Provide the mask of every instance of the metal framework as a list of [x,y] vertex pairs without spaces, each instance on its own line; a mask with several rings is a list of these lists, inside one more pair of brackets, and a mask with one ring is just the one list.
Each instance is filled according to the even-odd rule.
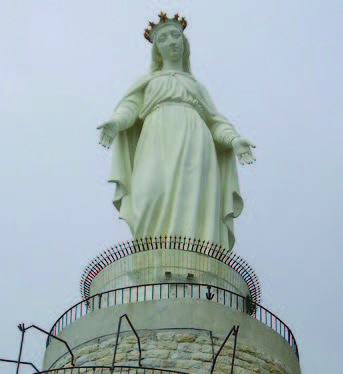
[[95,257],[85,269],[81,277],[80,288],[81,294],[83,299],[87,299],[90,294],[90,286],[95,276],[103,269],[112,263],[124,257],[134,254],[151,250],[168,249],[172,249],[205,254],[222,262],[227,265],[240,274],[247,284],[254,302],[260,303],[261,297],[261,290],[257,275],[247,262],[241,257],[235,254],[218,244],[194,238],[190,238],[179,236],[164,236],[145,238],[120,243],[115,246],[105,250]]
[[[127,314],[123,314],[119,319],[118,324],[116,340],[113,358],[111,366],[83,366],[79,367],[75,366],[75,361],[74,356],[69,346],[66,341],[52,335],[39,327],[32,325],[26,328],[24,324],[18,325],[18,329],[22,332],[18,360],[0,359],[0,362],[15,364],[17,363],[16,374],[18,374],[20,369],[20,365],[28,365],[34,368],[35,372],[41,374],[45,373],[54,374],[110,374],[119,373],[152,374],[189,374],[183,372],[165,369],[146,367],[142,367],[141,361],[142,355],[140,339],[134,327]],[[25,332],[32,328],[36,329],[39,331],[48,335],[65,344],[71,356],[71,367],[57,368],[51,368],[47,370],[41,371],[32,363],[30,362],[21,361],[21,356],[24,342]],[[116,354],[118,346],[122,320],[124,318],[125,318],[137,339],[139,355],[138,366],[126,365],[115,365]]]
[[[187,373],[166,369],[142,367],[141,360],[141,349],[140,338],[126,313],[119,318],[117,332],[116,341],[114,349],[113,361],[111,366],[89,366],[75,367],[74,362],[74,357],[71,351],[72,357],[72,367],[56,368],[40,371],[33,363],[29,362],[20,361],[23,344],[25,331],[33,327],[41,331],[45,332],[45,331],[33,325],[27,328],[25,328],[23,324],[18,326],[22,334],[19,356],[18,361],[4,359],[0,359],[0,361],[10,363],[17,363],[17,374],[19,373],[20,364],[29,365],[33,367],[37,373],[41,374],[45,373],[54,374],[79,374],[83,373],[96,374],[110,374],[126,372],[125,373],[147,374],[160,373],[187,374]],[[119,339],[122,320],[125,317],[137,339],[139,355],[138,366],[124,365],[116,366],[115,362]],[[233,326],[227,335],[216,354],[213,353],[211,370],[211,374],[213,374],[217,359],[219,356],[226,343],[232,334],[234,335],[234,344],[231,365],[231,374],[233,374],[234,363],[236,350],[237,338],[239,326]],[[68,345],[65,341],[65,343],[69,351],[70,349]]]

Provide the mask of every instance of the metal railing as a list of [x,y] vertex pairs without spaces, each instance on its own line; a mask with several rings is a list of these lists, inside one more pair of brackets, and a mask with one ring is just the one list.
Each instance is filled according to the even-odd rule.
[[164,369],[159,369],[147,367],[123,366],[115,366],[113,372],[111,366],[84,366],[80,367],[70,367],[55,369],[51,369],[44,371],[38,372],[41,374],[113,374],[119,374],[123,373],[134,374],[188,374],[184,372]]
[[[76,304],[69,309],[58,319],[50,330],[50,334],[56,336],[65,328],[81,317],[96,310],[123,304],[145,301],[156,300],[188,298],[202,299],[228,306],[230,308],[250,315],[254,318],[272,329],[284,338],[291,346],[299,359],[297,344],[293,334],[289,327],[280,319],[274,314],[250,298],[245,298],[238,294],[223,288],[206,284],[190,283],[157,283],[151,284],[138,285],[111,290],[93,296]],[[52,338],[48,337],[47,346],[48,346]]]
[[216,259],[227,265],[240,274],[247,284],[254,302],[260,302],[261,292],[260,286],[258,278],[251,267],[244,259],[221,246],[221,245],[198,239],[179,236],[170,236],[163,236],[138,239],[121,243],[104,251],[94,258],[84,271],[81,278],[80,287],[81,294],[83,299],[87,299],[90,295],[90,288],[92,281],[99,272],[112,263],[124,257],[134,254],[151,250],[166,249],[172,249],[200,253]]

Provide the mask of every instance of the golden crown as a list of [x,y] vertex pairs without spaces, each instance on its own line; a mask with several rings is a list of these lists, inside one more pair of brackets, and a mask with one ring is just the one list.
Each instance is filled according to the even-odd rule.
[[184,16],[180,19],[180,16],[177,14],[174,15],[174,18],[168,18],[166,13],[163,13],[162,10],[158,16],[160,20],[158,24],[152,23],[154,22],[149,22],[149,26],[150,28],[145,29],[144,32],[144,37],[151,43],[153,43],[153,34],[162,26],[164,26],[168,24],[172,24],[174,25],[182,31],[187,27],[187,22]]

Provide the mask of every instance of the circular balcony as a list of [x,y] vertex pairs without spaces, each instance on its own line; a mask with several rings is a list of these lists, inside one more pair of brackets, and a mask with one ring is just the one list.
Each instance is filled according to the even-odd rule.
[[[198,299],[223,305],[233,310],[249,315],[253,318],[272,329],[286,340],[298,358],[299,358],[297,343],[291,330],[281,319],[258,303],[251,298],[247,298],[226,289],[207,284],[183,283],[160,283],[156,284],[146,284],[115,289],[94,295],[76,304],[69,309],[58,319],[50,330],[50,334],[57,336],[64,329],[77,320],[95,311],[125,304],[136,303],[148,301],[152,301],[178,299]],[[48,338],[47,345],[48,346],[52,338]]]

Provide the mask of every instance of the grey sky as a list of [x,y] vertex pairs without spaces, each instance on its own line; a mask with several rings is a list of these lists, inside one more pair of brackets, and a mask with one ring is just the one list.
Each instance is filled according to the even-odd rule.
[[[0,280],[1,290],[0,357],[16,359],[21,338],[15,325],[22,322],[34,323],[48,330],[63,312],[79,300],[79,281],[82,270],[97,253],[116,242],[129,238],[129,230],[117,218],[111,205],[112,187],[106,183],[110,162],[110,154],[97,145],[96,126],[109,117],[115,104],[133,81],[149,70],[150,46],[141,35],[149,20],[156,20],[159,10],[185,15],[190,23],[186,31],[191,43],[193,73],[208,89],[219,110],[232,121],[240,133],[256,143],[257,164],[253,167],[239,167],[241,190],[245,199],[245,210],[236,223],[236,252],[246,259],[260,277],[262,288],[262,304],[282,319],[294,332],[300,351],[303,374],[341,373],[342,293],[342,163],[341,153],[343,110],[342,40],[343,4],[341,0],[303,0],[141,1],[67,1],[12,0],[3,3],[0,18],[1,57],[0,62],[1,235]],[[28,333],[23,357],[40,365],[44,352],[44,339],[37,333]],[[15,373],[14,368],[0,363],[0,374]],[[23,368],[22,374],[31,373]]]

